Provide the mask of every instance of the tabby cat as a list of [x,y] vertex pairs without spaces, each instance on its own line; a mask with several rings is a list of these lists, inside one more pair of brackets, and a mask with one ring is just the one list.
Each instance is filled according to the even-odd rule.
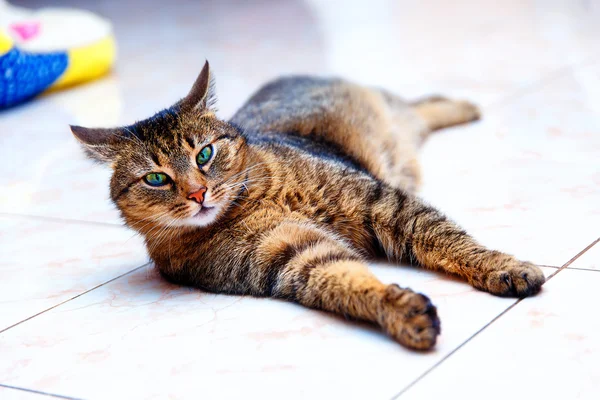
[[409,103],[384,90],[364,87],[339,79],[292,77],[278,79],[261,88],[228,122],[216,118],[214,111],[214,90],[207,62],[188,95],[175,105],[131,126],[107,129],[72,127],[72,131],[91,158],[110,165],[113,170],[109,193],[128,226],[138,231],[145,239],[150,256],[164,277],[171,281],[221,293],[273,297],[375,323],[400,344],[416,349],[431,349],[441,329],[435,307],[426,296],[395,284],[384,285],[368,269],[368,260],[383,256],[395,262],[407,260],[428,269],[439,270],[464,278],[474,287],[496,295],[522,297],[538,293],[545,279],[541,270],[529,262],[522,262],[509,255],[483,247],[441,213],[414,196],[419,184],[419,167],[415,156],[423,139],[434,130],[478,119],[478,109],[470,103],[433,97]]

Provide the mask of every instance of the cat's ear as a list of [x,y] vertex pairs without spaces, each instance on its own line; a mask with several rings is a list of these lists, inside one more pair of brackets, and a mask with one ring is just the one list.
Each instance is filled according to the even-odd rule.
[[209,112],[213,111],[212,109],[216,102],[214,80],[211,73],[208,61],[206,61],[202,70],[196,80],[192,88],[186,97],[182,101],[182,106],[188,110],[193,110],[201,112]]
[[115,159],[123,140],[124,140],[120,131],[116,128],[112,129],[96,128],[86,128],[84,127],[71,125],[70,127],[72,132],[75,137],[82,145],[86,153],[90,158],[103,163],[110,163]]

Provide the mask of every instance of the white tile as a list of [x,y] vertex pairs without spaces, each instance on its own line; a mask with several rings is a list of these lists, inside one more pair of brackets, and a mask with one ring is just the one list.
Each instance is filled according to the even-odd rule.
[[144,264],[148,259],[141,239],[125,228],[85,224],[53,222],[26,218],[0,216],[0,318],[0,330],[4,329],[96,286]]
[[[0,141],[0,155],[11,168],[4,172],[0,187],[0,212],[44,216],[121,224],[118,214],[109,200],[109,171],[87,160],[70,132],[69,124],[88,123],[98,124],[115,125],[116,118],[108,118],[105,110],[110,108],[110,90],[102,89],[111,84],[109,79],[55,95],[46,97],[0,115],[2,134]],[[71,102],[61,102],[62,97],[72,97]],[[104,107],[97,107],[98,100],[104,102]]]
[[600,136],[596,133],[600,122],[600,62],[578,69],[500,108],[490,108],[480,123],[439,133],[430,138],[423,150],[424,184],[422,196],[443,210],[485,244],[539,264],[561,266],[582,250],[600,235]]
[[[3,333],[0,343],[0,382],[78,397],[119,398],[184,398],[195,391],[207,398],[280,398],[283,392],[287,398],[389,398],[407,384],[513,303],[515,299],[501,299],[472,289],[464,283],[413,268],[381,266],[375,272],[386,282],[395,281],[429,295],[437,306],[442,322],[442,336],[435,351],[426,354],[408,351],[367,324],[349,322],[334,316],[277,300],[217,295],[168,284],[147,267],[114,281]],[[308,384],[297,385],[298,379]]]
[[399,397],[404,400],[419,399],[444,398],[479,399],[483,397],[490,400],[511,398],[562,399],[597,399],[600,392],[600,340],[597,333],[600,328],[600,317],[593,309],[600,300],[597,289],[600,284],[600,276],[597,272],[565,269],[548,281],[540,295],[523,301],[518,304]]

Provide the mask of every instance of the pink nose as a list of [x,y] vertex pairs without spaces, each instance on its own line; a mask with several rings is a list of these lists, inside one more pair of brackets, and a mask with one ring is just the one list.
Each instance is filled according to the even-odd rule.
[[196,202],[200,204],[202,204],[204,200],[204,196],[207,190],[205,187],[203,187],[197,191],[190,194],[189,194],[187,198]]

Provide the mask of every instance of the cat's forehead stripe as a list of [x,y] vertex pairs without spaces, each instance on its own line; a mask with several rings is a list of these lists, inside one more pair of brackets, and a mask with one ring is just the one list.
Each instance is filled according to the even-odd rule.
[[182,135],[184,139],[191,148],[195,148],[195,141],[190,137],[186,135]]
[[162,165],[159,159],[156,154],[152,153],[151,152],[151,157],[154,162],[157,166],[161,167]]

